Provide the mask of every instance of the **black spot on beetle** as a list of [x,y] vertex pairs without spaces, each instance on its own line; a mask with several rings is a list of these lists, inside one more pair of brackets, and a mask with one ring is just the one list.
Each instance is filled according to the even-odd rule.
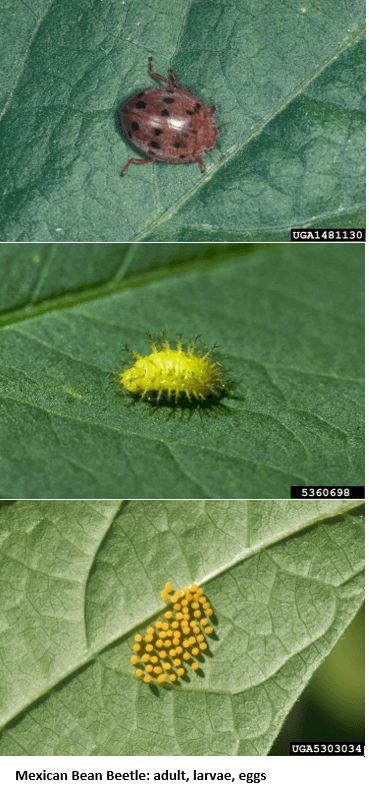
[[137,98],[139,98],[145,94],[145,91],[143,91],[137,94]]
[[161,112],[161,116],[168,117],[169,117],[169,113],[168,110],[164,109],[166,110],[164,110]]
[[132,138],[132,134],[129,130],[128,132],[128,137],[131,138]]
[[133,131],[138,131],[139,129],[139,124],[135,121],[134,120],[131,124],[131,127]]
[[187,138],[188,138],[189,135],[187,134],[189,133],[183,132],[182,133],[182,137]]
[[164,103],[169,104],[173,104],[175,100],[172,98],[165,98],[163,99]]
[[173,145],[173,147],[178,149],[179,148],[181,147],[181,143],[177,142],[176,141]]
[[195,114],[194,113],[193,111],[187,110],[186,109],[186,114],[191,115]]
[[150,142],[150,146],[157,149],[160,149],[160,146],[158,142],[154,140]]
[[135,105],[137,109],[142,109],[146,107],[146,102],[139,100]]
[[154,134],[157,136],[158,136],[162,134],[163,130],[159,128],[158,128],[154,130]]
[[182,159],[186,158],[185,155],[180,155],[181,160]]
[[196,102],[195,108],[195,112],[198,112],[200,110],[201,106],[201,104],[197,103]]

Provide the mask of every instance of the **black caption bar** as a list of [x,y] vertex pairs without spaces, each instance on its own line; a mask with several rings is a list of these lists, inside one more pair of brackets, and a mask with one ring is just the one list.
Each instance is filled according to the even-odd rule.
[[290,499],[365,499],[364,486],[308,486],[304,487],[298,486],[291,486],[290,491]]
[[321,755],[326,756],[338,756],[342,755],[347,756],[364,756],[364,743],[354,742],[335,742],[331,743],[317,742],[303,742],[299,743],[290,743],[290,755],[307,756],[317,756]]
[[303,242],[310,241],[325,241],[329,242],[340,241],[354,242],[356,241],[365,242],[365,229],[306,229],[291,229],[291,241],[299,241]]

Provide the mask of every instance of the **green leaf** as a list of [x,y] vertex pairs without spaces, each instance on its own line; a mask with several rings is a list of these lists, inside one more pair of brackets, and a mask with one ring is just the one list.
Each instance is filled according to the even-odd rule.
[[[99,265],[86,274],[87,288],[22,306],[4,314],[0,340],[3,379],[0,386],[2,450],[0,472],[2,496],[13,498],[112,498],[123,491],[130,498],[289,498],[291,485],[363,485],[363,311],[364,245],[272,246],[234,257],[232,250],[211,260],[192,259],[190,263],[135,276],[120,283],[110,276],[118,262],[113,248],[107,250],[108,281],[89,289],[91,279],[102,264],[101,251],[94,248],[93,261]],[[111,372],[124,367],[130,357],[123,349],[125,344],[142,354],[148,353],[147,330],[158,337],[165,328],[173,345],[179,331],[188,339],[199,335],[207,348],[216,343],[235,384],[233,397],[223,399],[220,409],[205,413],[158,408],[143,402],[133,405],[130,394],[123,397],[111,380]],[[62,281],[63,253],[76,268],[74,283],[83,281],[86,253],[85,245],[71,245],[59,252],[45,290]],[[46,283],[47,263],[36,275]]]
[[137,277],[146,272],[162,271],[180,265],[184,262],[196,260],[209,260],[223,255],[228,248],[247,255],[260,245],[235,245],[227,243],[176,244],[172,243],[156,244],[70,244],[66,246],[59,244],[34,243],[30,244],[4,244],[0,246],[0,269],[2,286],[0,293],[0,325],[16,318],[13,311],[20,309],[19,317],[47,311],[54,305],[46,299],[64,296],[63,304],[72,303],[118,289],[127,277]]
[[[332,649],[353,618],[364,597],[364,573],[363,509],[359,502],[217,501],[138,501],[21,502],[0,509],[1,561],[1,727],[1,755],[196,755],[267,754],[281,727],[283,720],[317,668]],[[180,589],[196,580],[203,587],[214,611],[215,628],[198,674],[189,669],[187,681],[174,688],[148,686],[136,678],[130,659],[136,630],[143,630],[165,611],[159,592],[167,580]]]
[[[177,0],[152,0],[151,4],[117,2],[113,0],[64,0],[60,2],[5,0],[0,26],[3,49],[2,109],[1,238],[10,241],[235,241],[289,240],[290,227],[361,227],[364,223],[364,171],[365,3],[361,0],[343,0],[296,3],[241,0],[221,6],[211,1],[184,3]],[[206,173],[202,175],[198,164],[176,166],[156,162],[145,167],[131,166],[124,178],[119,178],[123,165],[138,153],[121,137],[115,117],[122,102],[142,88],[158,85],[148,75],[148,56],[154,57],[155,70],[165,76],[173,66],[180,82],[209,106],[217,104],[216,120],[221,131],[217,140],[218,157],[214,150],[205,155]]]

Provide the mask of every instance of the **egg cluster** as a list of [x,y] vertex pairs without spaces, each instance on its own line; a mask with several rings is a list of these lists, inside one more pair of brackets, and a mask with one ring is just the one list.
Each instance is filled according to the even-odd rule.
[[200,668],[197,658],[208,647],[204,633],[208,635],[213,632],[213,628],[210,624],[208,619],[214,613],[202,589],[195,583],[189,587],[173,592],[171,583],[167,582],[161,593],[162,600],[166,603],[170,603],[171,608],[166,611],[162,619],[155,622],[155,626],[149,626],[145,636],[139,633],[135,635],[134,653],[130,661],[136,668],[136,676],[147,683],[155,681],[161,684],[165,682],[176,683],[185,673],[188,666],[196,671]]

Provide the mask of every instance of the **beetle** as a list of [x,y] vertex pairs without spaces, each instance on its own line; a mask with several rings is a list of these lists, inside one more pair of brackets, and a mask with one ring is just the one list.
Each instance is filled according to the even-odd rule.
[[205,172],[203,157],[205,153],[214,148],[219,131],[214,115],[217,109],[217,105],[209,107],[200,99],[177,82],[177,75],[169,68],[170,80],[153,71],[153,58],[149,56],[149,72],[151,77],[166,83],[167,87],[159,86],[148,88],[140,91],[124,102],[119,111],[118,117],[120,129],[132,145],[141,153],[149,157],[148,159],[131,158],[122,169],[121,177],[125,174],[131,164],[145,164],[156,161],[168,162],[174,164],[199,163],[201,172]]

